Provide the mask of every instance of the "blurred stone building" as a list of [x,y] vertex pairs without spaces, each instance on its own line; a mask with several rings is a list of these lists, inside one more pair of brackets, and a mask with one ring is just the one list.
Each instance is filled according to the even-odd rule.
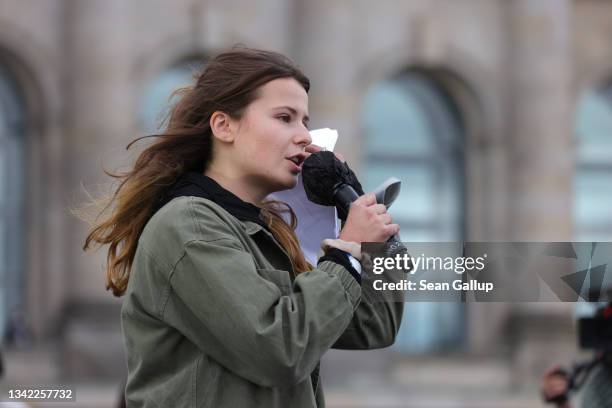
[[[600,0],[378,0],[265,0],[254,2],[227,0],[1,0],[0,5],[0,329],[14,343],[7,350],[39,350],[49,361],[49,373],[64,378],[116,378],[123,375],[124,365],[118,319],[120,301],[105,291],[104,252],[83,254],[81,248],[87,227],[70,214],[70,209],[85,199],[84,188],[94,192],[108,180],[101,170],[124,167],[136,154],[124,148],[133,138],[154,131],[171,90],[184,84],[207,56],[237,43],[280,51],[297,60],[311,80],[310,111],[313,127],[334,127],[341,133],[337,148],[371,188],[392,174],[404,180],[403,191],[391,214],[401,223],[403,240],[539,241],[608,240],[612,237],[612,153],[612,46],[612,2]],[[479,389],[460,375],[466,369],[479,366],[481,388],[493,387],[501,392],[533,387],[533,382],[552,360],[567,361],[575,351],[571,304],[422,304],[410,305],[397,346],[368,359],[379,362],[364,369],[383,372],[405,385],[432,384],[411,362],[424,360],[447,371],[448,387]],[[344,353],[331,354],[328,370],[363,367],[358,354],[346,360]]]

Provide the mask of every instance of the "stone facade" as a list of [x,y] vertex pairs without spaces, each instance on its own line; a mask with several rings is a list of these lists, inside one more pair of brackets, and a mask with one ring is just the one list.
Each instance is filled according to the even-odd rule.
[[[265,0],[254,2],[231,0],[6,0],[0,6],[0,63],[14,72],[26,97],[29,122],[26,137],[27,157],[26,226],[27,279],[24,296],[28,322],[37,341],[58,341],[67,356],[89,356],[96,364],[66,363],[67,374],[108,375],[122,371],[122,360],[104,365],[114,353],[122,353],[116,316],[120,301],[104,290],[104,251],[84,254],[80,249],[87,227],[70,215],[69,208],[84,198],[81,185],[91,189],[104,182],[102,167],[114,169],[135,156],[123,149],[139,132],[138,103],[146,82],[184,57],[210,54],[237,43],[280,51],[295,59],[311,78],[310,111],[314,127],[333,125],[342,135],[337,147],[359,171],[363,130],[360,126],[360,105],[369,86],[407,67],[422,67],[438,78],[458,102],[466,121],[466,234],[468,240],[572,240],[573,114],[582,91],[607,80],[612,72],[612,3],[598,0],[381,0],[374,3],[362,0]],[[486,356],[516,349],[515,381],[529,383],[553,360],[567,361],[573,335],[568,305],[494,306],[472,305],[468,311],[468,343],[464,354]],[[532,317],[558,323],[564,329],[557,338],[541,336]],[[86,347],[98,327],[112,327],[104,338],[105,349],[97,354]],[[519,324],[521,336],[506,337],[508,322]],[[552,350],[550,357],[531,362],[541,350]]]

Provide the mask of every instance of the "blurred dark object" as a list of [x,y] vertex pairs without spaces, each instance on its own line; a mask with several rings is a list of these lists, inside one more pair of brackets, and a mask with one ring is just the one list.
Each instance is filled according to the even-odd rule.
[[568,373],[568,389],[570,393],[579,391],[585,383],[589,376],[593,368],[597,365],[603,362],[604,354],[596,354],[591,360],[584,362],[576,364],[572,368],[571,372]]
[[15,309],[11,314],[7,323],[4,339],[7,345],[13,346],[19,348],[27,348],[32,345],[33,337],[28,325],[27,321],[23,313],[19,309]]
[[[591,360],[574,365],[570,371],[560,368],[553,370],[545,375],[544,381],[557,380],[566,382],[565,388],[561,391],[548,396],[544,395],[544,402],[555,404],[559,407],[569,407],[569,399],[571,395],[579,391],[585,384],[593,369],[600,364],[609,364],[610,362],[604,361],[605,355],[601,353],[597,353]],[[583,408],[589,408],[587,405]],[[611,405],[603,405],[607,407]]]
[[588,297],[598,299],[606,303],[597,307],[593,317],[580,318],[578,322],[579,344],[582,349],[592,350],[604,352],[612,352],[612,287],[606,287],[600,293],[590,292]]
[[[582,407],[587,408],[612,407],[612,394],[604,390],[612,390],[612,377],[608,374],[612,372],[612,305],[610,301],[612,290],[608,289],[604,295],[608,303],[601,305],[597,308],[594,317],[580,318],[578,322],[578,337],[580,349],[593,350],[595,353],[593,358],[587,361],[575,364],[571,370],[557,369],[545,375],[545,380],[556,376],[567,381],[567,386],[563,392],[549,397],[544,398],[546,402],[555,404],[559,407],[569,407],[569,398],[585,385],[585,396]],[[589,378],[592,372],[596,372],[590,381]]]
[[327,206],[336,206],[338,210],[338,214],[341,219],[345,220],[351,203],[360,196],[364,194],[363,189],[354,172],[349,168],[348,164],[337,159],[333,152],[327,151],[321,151],[312,154],[304,161],[302,171],[303,182],[305,191],[309,200],[317,204]]
[[579,319],[578,324],[579,344],[582,349],[587,349],[608,352],[612,351],[612,302],[597,309],[596,315],[593,317]]

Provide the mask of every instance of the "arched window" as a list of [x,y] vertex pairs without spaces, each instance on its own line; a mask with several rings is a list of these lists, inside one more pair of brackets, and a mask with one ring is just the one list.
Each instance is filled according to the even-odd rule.
[[25,284],[23,215],[25,176],[24,149],[25,104],[21,93],[14,78],[6,68],[0,65],[0,336],[0,340],[5,338],[7,327],[11,318],[21,313],[23,305]]
[[142,96],[139,114],[140,125],[142,130],[147,134],[153,134],[159,131],[163,124],[172,105],[176,102],[175,98],[170,98],[171,94],[177,89],[195,84],[194,74],[201,71],[203,67],[203,58],[187,58],[175,64],[150,80],[146,85]]
[[[409,71],[394,78],[380,82],[371,88],[366,96],[364,107],[365,149],[365,188],[370,191],[391,175],[402,179],[402,192],[389,211],[401,227],[401,239],[407,242],[459,241],[463,239],[463,191],[464,177],[463,152],[464,128],[461,116],[454,101],[439,83],[425,73],[418,71]],[[463,314],[461,304],[445,303],[410,303],[406,304],[404,321],[395,346],[402,352],[413,353],[433,352],[457,347],[461,343]]]
[[576,113],[575,124],[576,160],[576,169],[574,177],[574,236],[576,241],[612,241],[612,82],[597,90],[586,91],[582,97]]

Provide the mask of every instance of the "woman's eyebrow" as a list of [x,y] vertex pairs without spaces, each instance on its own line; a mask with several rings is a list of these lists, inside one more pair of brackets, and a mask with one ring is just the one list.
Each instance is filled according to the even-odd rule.
[[[285,109],[289,110],[292,114],[296,115],[298,114],[297,110],[289,106],[280,106],[273,109]],[[309,123],[310,119],[308,115],[305,115],[304,118],[305,121]]]

